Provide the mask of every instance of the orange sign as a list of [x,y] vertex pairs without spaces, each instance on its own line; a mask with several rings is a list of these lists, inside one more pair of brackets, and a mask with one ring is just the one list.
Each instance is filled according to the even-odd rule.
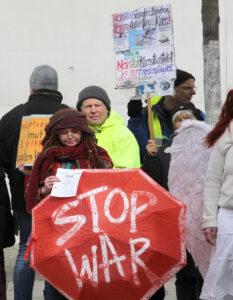
[[20,135],[17,152],[16,167],[22,164],[26,166],[32,166],[38,154],[42,150],[41,142],[45,134],[44,130],[49,121],[50,115],[29,115],[31,116],[26,116],[22,118],[20,133]]

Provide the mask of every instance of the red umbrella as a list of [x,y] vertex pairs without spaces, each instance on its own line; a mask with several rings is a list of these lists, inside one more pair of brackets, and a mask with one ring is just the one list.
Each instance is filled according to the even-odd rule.
[[140,170],[124,170],[84,170],[80,180],[76,196],[71,198],[57,198],[48,196],[34,208],[32,214],[33,220],[31,256],[31,266],[57,289],[69,299],[109,299],[113,300],[125,299],[129,300],[138,299],[147,299],[185,265],[184,222],[185,206],[176,200],[167,192]]

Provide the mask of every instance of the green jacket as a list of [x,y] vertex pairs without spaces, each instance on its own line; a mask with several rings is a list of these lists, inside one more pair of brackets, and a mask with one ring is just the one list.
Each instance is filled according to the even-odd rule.
[[94,131],[98,146],[102,147],[107,151],[113,162],[115,168],[140,168],[140,164],[139,147],[136,140],[134,136],[131,132],[124,124],[123,118],[117,113],[113,111],[111,111],[109,116],[103,124],[98,126],[89,126]]

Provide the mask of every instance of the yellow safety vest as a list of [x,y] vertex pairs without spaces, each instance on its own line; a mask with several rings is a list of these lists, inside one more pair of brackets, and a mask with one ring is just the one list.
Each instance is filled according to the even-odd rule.
[[[153,117],[153,127],[154,137],[159,139],[163,139],[163,136],[160,122],[158,117],[156,113],[152,111]],[[151,106],[156,105],[154,104],[158,104],[161,99],[161,96],[153,96],[151,99]]]

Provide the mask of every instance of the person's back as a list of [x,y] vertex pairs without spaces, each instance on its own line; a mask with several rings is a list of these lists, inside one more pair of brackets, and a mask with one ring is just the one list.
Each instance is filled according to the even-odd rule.
[[67,106],[61,103],[62,101],[62,96],[60,92],[58,92],[58,83],[57,72],[51,67],[47,65],[42,65],[35,68],[30,77],[30,95],[28,101],[24,104],[20,104],[3,116],[0,122],[0,162],[7,172],[9,179],[12,198],[12,208],[16,216],[17,224],[19,228],[20,239],[19,252],[16,262],[14,273],[14,299],[17,300],[25,299],[29,300],[32,299],[32,292],[34,281],[34,273],[29,267],[29,263],[24,261],[24,253],[26,249],[27,241],[31,231],[31,216],[26,212],[24,195],[25,177],[15,166],[16,164],[17,151],[19,139],[22,117],[36,114],[37,115],[50,115],[58,110]]
[[89,86],[80,92],[77,104],[77,109],[84,113],[86,116],[90,127],[95,133],[97,140],[97,144],[105,149],[109,154],[113,162],[115,168],[140,168],[139,148],[136,139],[128,128],[124,125],[123,118],[115,112],[111,111],[110,100],[105,90],[96,86]]
[[8,158],[7,163],[5,166],[7,171],[10,182],[10,186],[12,198],[12,208],[14,211],[23,210],[25,209],[24,194],[24,175],[19,171],[15,167],[16,164],[17,150],[20,132],[21,121],[23,116],[35,115],[51,115],[58,110],[67,106],[61,103],[62,101],[62,94],[56,91],[56,92],[52,94],[47,90],[40,90],[36,90],[33,94],[31,94],[28,100],[25,104],[21,104],[14,108],[5,115],[2,118],[0,122],[0,138],[2,142],[3,146],[3,150],[7,155]]

